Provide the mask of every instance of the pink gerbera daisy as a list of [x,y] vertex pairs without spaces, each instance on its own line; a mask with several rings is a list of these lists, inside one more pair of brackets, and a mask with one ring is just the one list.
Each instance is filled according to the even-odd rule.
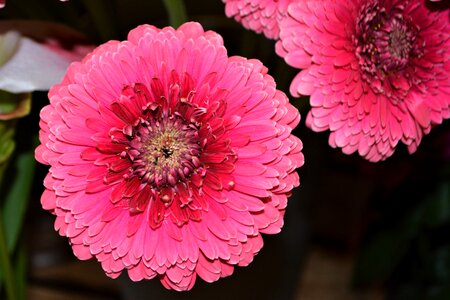
[[222,0],[225,4],[225,12],[228,17],[234,17],[235,20],[241,23],[246,28],[254,31],[258,33],[264,33],[265,36],[270,39],[278,39],[279,35],[279,21],[286,15],[288,4],[293,0]]
[[285,94],[276,89],[275,82],[260,61],[228,56],[221,37],[212,31],[205,32],[199,23],[187,23],[176,29],[168,27],[161,30],[149,25],[140,26],[130,32],[126,42],[112,41],[98,47],[80,63],[71,64],[61,84],[55,86],[49,91],[50,104],[41,111],[40,145],[36,151],[36,159],[51,166],[44,183],[46,188],[41,200],[43,207],[56,215],[55,227],[61,235],[68,237],[76,256],[81,259],[97,258],[108,276],[115,278],[125,269],[132,280],[159,278],[165,287],[180,290],[187,290],[193,287],[197,275],[209,283],[232,274],[234,265],[247,266],[263,245],[261,233],[273,234],[280,231],[288,197],[293,187],[298,186],[299,179],[295,169],[303,164],[302,143],[290,131],[299,123],[299,113],[289,102]]
[[293,80],[290,90],[294,96],[310,95],[311,110],[305,123],[315,131],[331,130],[329,142],[332,147],[341,147],[344,153],[350,154],[356,151],[370,161],[381,161],[392,155],[399,141],[406,144],[410,153],[416,150],[423,136],[435,125],[450,117],[449,107],[450,103],[450,38],[449,11],[428,11],[424,1],[389,0],[334,0],[312,1],[305,0],[290,4],[288,11],[289,15],[281,24],[280,40],[277,44],[277,52],[293,67],[304,69]]

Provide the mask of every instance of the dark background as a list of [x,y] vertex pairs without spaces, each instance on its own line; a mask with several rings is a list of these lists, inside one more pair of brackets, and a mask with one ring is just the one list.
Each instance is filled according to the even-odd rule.
[[[39,199],[43,189],[42,181],[47,171],[47,166],[38,165],[22,239],[27,246],[28,282],[28,299],[301,299],[429,299],[433,300],[450,299],[450,127],[447,121],[424,137],[418,151],[412,155],[408,154],[405,147],[399,146],[395,154],[386,161],[375,164],[368,162],[356,155],[347,156],[328,146],[328,133],[315,133],[305,127],[304,120],[309,109],[308,98],[297,99],[289,98],[299,108],[303,120],[294,132],[304,143],[305,165],[299,169],[301,184],[290,199],[282,232],[274,236],[264,236],[265,246],[248,268],[236,268],[232,276],[209,285],[198,280],[192,291],[184,293],[166,291],[157,280],[133,283],[124,274],[117,280],[108,279],[95,261],[83,262],[75,259],[66,239],[59,236],[53,229],[53,216],[41,209]],[[53,0],[8,0],[6,8],[0,11],[0,19],[46,20],[65,24],[85,34],[88,42],[98,44],[111,39],[123,40],[131,29],[145,22],[160,27],[169,25],[163,1],[125,0],[74,0],[64,3]],[[209,1],[185,0],[189,19],[200,22],[205,29],[213,30],[222,35],[229,54],[260,59],[269,69],[280,89],[288,93],[289,83],[298,71],[289,67],[274,52],[274,42],[243,28],[240,24],[225,16],[223,3],[219,0]],[[47,102],[46,93],[34,93],[32,114],[20,121],[17,133],[18,152],[32,148],[29,132],[38,133],[38,112]]]

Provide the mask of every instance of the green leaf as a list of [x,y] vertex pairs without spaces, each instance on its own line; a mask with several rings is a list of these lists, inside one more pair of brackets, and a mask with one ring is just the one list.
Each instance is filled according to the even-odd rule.
[[[9,185],[3,184],[2,189],[0,193],[6,197],[2,199],[2,205],[0,213],[0,231],[0,258],[2,262],[0,270],[0,283],[4,281],[7,293],[9,298],[20,299],[24,299],[26,295],[22,295],[21,286],[25,285],[25,265],[23,255],[19,252],[16,257],[15,271],[12,267],[11,260],[14,254],[17,242],[20,235],[33,179],[35,163],[34,156],[34,148],[18,154],[10,166],[6,169],[7,163],[12,153],[13,147],[6,154],[2,152],[4,160],[0,167],[0,182],[4,171],[11,171],[12,176],[8,179],[13,184]],[[0,122],[0,129],[3,129],[4,134],[0,134],[0,141],[14,144],[13,138],[14,128],[11,126],[16,122]],[[5,146],[2,142],[0,145]],[[37,139],[34,144],[37,144]]]
[[0,185],[8,164],[9,160],[14,150],[15,146],[14,138],[15,126],[15,121],[0,121]]
[[450,284],[450,244],[448,244],[444,246],[439,248],[436,252],[434,256],[433,271],[434,277],[434,281],[437,283],[443,283]]
[[2,216],[4,215],[0,213],[0,269],[2,280],[3,283],[4,281],[7,298],[13,300],[17,299],[17,291],[15,283],[15,278],[14,271],[11,264],[11,256],[8,252],[6,243],[5,228]]
[[435,287],[431,289],[428,291],[426,299],[429,300],[437,300],[450,299],[450,286],[448,285],[446,286],[441,286]]
[[8,188],[2,213],[3,213],[3,218],[5,225],[5,231],[7,246],[10,253],[14,251],[18,238],[20,234],[30,192],[34,174],[35,163],[34,154],[34,150],[27,150],[29,151],[18,154],[13,166],[16,170],[14,179],[12,181],[12,185]]
[[14,127],[14,122],[12,122],[0,121],[0,165],[4,163],[8,160],[12,153],[14,149],[14,140],[13,140],[15,128]]
[[9,120],[19,118],[25,116],[29,114],[31,109],[31,93],[23,93],[17,94],[11,93],[1,90],[0,91],[0,120]]
[[21,243],[19,248],[18,251],[15,263],[15,280],[17,291],[17,295],[18,299],[22,300],[26,299],[26,286],[27,266],[26,251],[25,244]]
[[445,182],[439,185],[437,189],[428,200],[424,215],[426,224],[431,227],[436,227],[450,221],[450,182]]
[[410,242],[409,240],[400,238],[401,236],[398,231],[393,231],[388,233],[384,232],[375,237],[369,245],[364,249],[359,258],[356,267],[353,280],[354,284],[358,286],[376,282],[383,282],[388,279],[399,263],[409,246]]

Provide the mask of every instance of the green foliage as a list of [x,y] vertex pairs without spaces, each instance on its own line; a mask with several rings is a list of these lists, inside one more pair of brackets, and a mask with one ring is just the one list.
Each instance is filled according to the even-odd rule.
[[26,257],[23,247],[17,250],[17,243],[20,235],[33,177],[35,162],[33,153],[33,149],[29,149],[15,153],[16,147],[15,137],[17,121],[16,119],[29,113],[31,105],[31,93],[17,95],[0,91],[0,202],[0,288],[4,282],[6,290],[6,294],[9,299],[25,299]]
[[25,213],[30,192],[30,187],[32,183],[33,179],[35,163],[33,150],[29,150],[23,153],[19,153],[12,166],[13,171],[11,183],[1,191],[3,195],[6,195],[5,201],[2,208],[3,218],[6,226],[5,229],[6,241],[8,250],[11,254],[16,249],[16,245],[19,237]]
[[0,90],[0,121],[6,121],[16,119],[28,115],[30,111],[31,107],[31,94],[29,93],[15,94]]
[[18,243],[21,232],[34,175],[35,162],[34,157],[34,147],[37,142],[33,143],[33,148],[24,150],[17,153],[13,156],[14,144],[13,134],[14,132],[14,127],[9,127],[7,133],[9,134],[0,134],[0,139],[6,144],[13,145],[6,148],[8,152],[0,152],[4,160],[3,167],[0,171],[9,176],[4,176],[0,189],[0,194],[2,197],[0,203],[0,247],[1,251],[0,286],[4,279],[9,299],[25,299],[26,257],[25,251],[23,247],[18,247]]
[[[12,122],[0,121],[0,173],[5,168],[8,161],[13,152],[15,147],[15,143],[13,138],[15,129]],[[0,181],[1,179],[1,174],[0,176]]]
[[450,299],[450,237],[448,233],[450,228],[450,178],[446,179],[436,184],[434,191],[421,199],[415,206],[397,220],[396,225],[379,230],[367,243],[360,256],[354,274],[354,282],[356,286],[361,286],[373,284],[385,284],[391,291],[391,299],[402,300],[433,300]]

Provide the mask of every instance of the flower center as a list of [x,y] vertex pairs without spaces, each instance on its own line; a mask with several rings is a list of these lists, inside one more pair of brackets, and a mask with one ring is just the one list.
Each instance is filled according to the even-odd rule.
[[411,52],[412,46],[414,42],[415,37],[411,31],[409,31],[407,27],[397,19],[393,19],[390,25],[391,29],[388,35],[389,39],[386,51],[390,55],[392,60],[399,62],[399,66],[404,66],[408,60]]
[[166,186],[175,186],[177,182],[186,180],[189,176],[199,165],[199,157],[201,150],[198,139],[198,129],[192,124],[186,123],[181,118],[174,116],[160,119],[154,118],[142,119],[139,124],[135,127],[135,135],[130,152],[140,152],[135,156],[131,156],[132,162],[133,174],[141,178],[142,182],[150,185],[155,188],[160,188]]
[[408,64],[412,56],[420,56],[421,52],[416,41],[417,37],[417,29],[411,25],[410,19],[403,15],[404,5],[399,4],[390,9],[388,13],[385,8],[380,5],[379,0],[375,0],[370,2],[363,6],[357,19],[356,34],[354,41],[356,48],[356,54],[359,59],[359,63],[366,81],[371,82],[375,78],[382,80],[387,76],[395,72],[403,70]]
[[[165,219],[169,218],[180,227],[190,220],[200,220],[202,209],[206,207],[194,199],[196,194],[202,194],[202,186],[207,174],[208,161],[204,162],[205,146],[209,139],[214,140],[222,127],[221,117],[224,111],[220,101],[211,104],[211,111],[197,103],[202,99],[193,100],[195,95],[192,78],[187,73],[180,77],[176,72],[172,72],[171,80],[166,88],[158,78],[154,78],[149,87],[141,83],[124,86],[120,95],[111,105],[110,109],[122,123],[119,127],[110,128],[109,134],[110,140],[98,139],[97,149],[102,152],[112,154],[111,160],[105,160],[109,169],[103,180],[106,184],[115,184],[110,196],[113,203],[126,203],[131,214],[143,213],[148,207],[148,223],[153,228],[158,228]],[[224,170],[230,170],[230,165],[224,164]]]

